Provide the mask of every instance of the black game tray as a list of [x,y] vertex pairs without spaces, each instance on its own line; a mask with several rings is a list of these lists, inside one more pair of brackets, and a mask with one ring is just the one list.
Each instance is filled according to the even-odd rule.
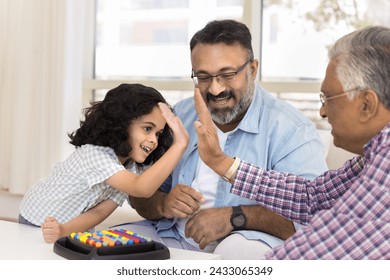
[[155,260],[170,259],[170,254],[169,249],[163,244],[153,241],[149,241],[145,243],[127,245],[113,246],[106,246],[98,248],[94,246],[89,245],[67,236],[59,239],[54,243],[53,251],[57,254],[69,260]]

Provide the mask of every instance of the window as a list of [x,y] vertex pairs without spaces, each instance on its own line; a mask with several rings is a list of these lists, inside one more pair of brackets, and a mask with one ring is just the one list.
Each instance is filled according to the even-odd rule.
[[356,29],[373,24],[390,25],[390,2],[383,0],[322,0],[302,1],[296,0],[264,0],[262,27],[263,34],[262,41],[262,81],[321,81],[323,77],[327,63],[327,49],[340,37]]
[[106,90],[124,82],[140,82],[159,89],[172,105],[181,99],[192,95],[193,86],[190,77],[191,72],[189,42],[193,34],[211,20],[215,19],[230,18],[245,22],[252,31],[255,56],[260,59],[259,81],[265,88],[279,97],[287,100],[300,109],[321,128],[328,128],[327,121],[322,121],[318,113],[319,106],[318,93],[327,63],[327,49],[339,37],[353,30],[369,24],[390,25],[390,2],[386,0],[314,0],[310,1],[290,0],[265,0],[261,1],[237,0],[96,0],[95,14],[90,17],[95,19],[95,29],[94,44],[90,49],[89,67],[93,70],[85,82],[85,90],[86,100],[103,98]]
[[96,37],[99,38],[96,43],[95,70],[94,76],[98,79],[116,79],[120,78],[133,79],[144,79],[189,80],[191,69],[189,55],[189,42],[194,32],[201,28],[207,21],[217,18],[234,18],[242,21],[242,1],[231,1],[189,0],[185,1],[173,0],[148,1],[132,0],[111,1],[107,0],[97,0],[96,27]]
[[[288,90],[289,82],[297,83],[298,87],[318,82],[318,89],[324,76],[327,64],[327,50],[338,38],[356,29],[372,24],[390,25],[390,2],[383,0],[316,0],[310,1],[288,0],[264,0],[262,26],[261,71],[261,80],[266,88],[267,82],[276,83],[281,88],[275,92],[279,98],[285,99],[301,110],[316,123],[317,127],[329,129],[329,124],[319,116],[318,93],[307,92],[303,94],[298,91]],[[286,87],[289,93],[283,93]]]

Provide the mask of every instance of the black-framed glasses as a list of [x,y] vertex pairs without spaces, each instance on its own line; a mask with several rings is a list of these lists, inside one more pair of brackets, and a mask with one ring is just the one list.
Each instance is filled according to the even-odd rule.
[[350,89],[329,97],[325,96],[325,94],[321,92],[319,95],[320,101],[322,105],[323,107],[325,103],[325,102],[329,100],[344,96],[348,95],[350,91],[351,92],[353,91],[362,90],[359,88],[352,88],[354,89]]
[[251,61],[251,59],[249,59],[235,71],[219,73],[220,74],[212,75],[202,73],[195,75],[193,71],[192,72],[191,77],[196,87],[197,86],[207,85],[211,83],[213,78],[217,78],[215,79],[220,83],[228,83],[232,81],[238,73],[239,74]]

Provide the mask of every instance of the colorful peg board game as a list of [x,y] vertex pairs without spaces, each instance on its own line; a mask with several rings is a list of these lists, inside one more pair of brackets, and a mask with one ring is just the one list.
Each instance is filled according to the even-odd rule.
[[170,255],[168,248],[162,244],[154,241],[149,238],[124,229],[110,229],[108,230],[100,230],[93,232],[83,232],[73,233],[69,236],[58,239],[55,243],[53,249],[55,253],[67,259],[78,260],[93,259],[111,260],[128,259],[151,260],[168,259]]
[[88,232],[73,233],[69,236],[74,240],[78,240],[83,243],[99,248],[103,246],[113,246],[128,245],[145,243],[153,241],[150,238],[144,237],[123,229],[118,230],[106,230],[96,231],[92,233]]

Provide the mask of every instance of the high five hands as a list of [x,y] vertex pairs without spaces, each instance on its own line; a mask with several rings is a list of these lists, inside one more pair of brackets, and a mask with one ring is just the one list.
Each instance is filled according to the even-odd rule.
[[199,119],[194,122],[194,127],[196,131],[198,138],[198,150],[200,157],[206,165],[213,169],[215,169],[226,157],[221,148],[219,144],[218,136],[216,127],[198,88],[195,88],[194,93],[194,98],[196,111]]
[[[198,137],[198,153],[203,162],[221,176],[226,173],[226,172],[231,165],[234,159],[226,155],[222,150],[220,146],[216,127],[198,88],[195,88],[194,95],[195,107],[199,119],[193,123]],[[212,242],[226,236],[231,233],[232,229],[231,225],[227,222],[232,212],[231,207],[226,207],[224,208],[213,208],[201,210],[190,218],[186,225],[185,231],[186,237],[191,238],[198,243],[200,248],[203,249]]]

